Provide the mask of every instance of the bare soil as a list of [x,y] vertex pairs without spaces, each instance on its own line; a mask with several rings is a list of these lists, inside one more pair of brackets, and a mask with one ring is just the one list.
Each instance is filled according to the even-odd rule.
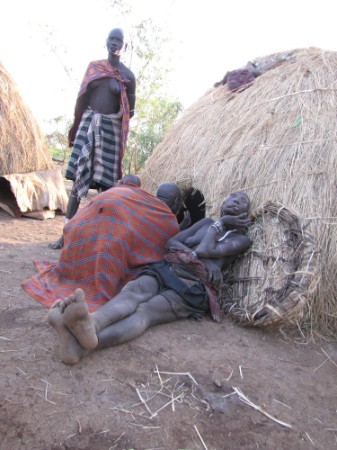
[[[60,236],[64,217],[41,221],[25,218],[15,219],[0,210],[0,422],[0,450],[81,449],[95,450],[116,449],[328,449],[337,448],[337,344],[314,334],[302,334],[299,329],[266,331],[242,327],[227,320],[220,324],[205,320],[201,322],[181,321],[152,328],[141,337],[127,344],[97,352],[73,367],[66,366],[59,359],[56,349],[56,334],[46,322],[46,308],[28,297],[21,287],[21,282],[35,273],[34,259],[58,259],[59,251],[48,249],[47,244]],[[239,389],[253,404],[244,403],[234,388]],[[254,404],[271,416],[253,408]]]

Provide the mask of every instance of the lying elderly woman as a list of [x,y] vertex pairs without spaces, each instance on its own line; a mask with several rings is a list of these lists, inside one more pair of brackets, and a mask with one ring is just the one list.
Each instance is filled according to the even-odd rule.
[[76,364],[93,350],[105,348],[126,342],[139,336],[150,327],[184,318],[200,319],[209,313],[216,322],[222,320],[222,311],[217,301],[222,281],[222,270],[228,268],[235,258],[250,247],[251,242],[246,233],[250,220],[248,216],[250,201],[245,192],[239,191],[233,193],[223,202],[219,219],[215,221],[206,217],[170,239],[167,244],[168,253],[163,260],[149,264],[143,268],[137,278],[127,283],[121,292],[93,313],[89,313],[83,290],[78,289],[70,296],[54,303],[48,313],[48,323],[59,333],[60,357],[65,364]]

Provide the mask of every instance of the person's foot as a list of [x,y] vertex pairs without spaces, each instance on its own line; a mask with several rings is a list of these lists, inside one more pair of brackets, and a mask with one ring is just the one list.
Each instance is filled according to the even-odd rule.
[[64,236],[62,235],[56,242],[48,244],[48,247],[52,249],[59,249],[63,248],[64,242]]
[[63,323],[76,338],[82,347],[89,350],[95,349],[98,343],[98,339],[95,327],[94,322],[89,313],[87,305],[85,301],[85,295],[82,289],[78,288],[73,294],[63,300],[62,311],[62,317]]
[[76,339],[64,325],[62,316],[63,302],[62,300],[57,300],[53,304],[48,312],[47,317],[48,323],[55,329],[58,334],[59,338],[59,351],[61,360],[66,364],[71,365],[77,364],[80,360],[88,352],[82,348]]

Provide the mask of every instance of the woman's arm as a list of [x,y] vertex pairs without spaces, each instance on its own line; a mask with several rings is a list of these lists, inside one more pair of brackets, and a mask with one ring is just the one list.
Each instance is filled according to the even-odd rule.
[[238,255],[248,249],[251,245],[251,241],[249,237],[245,235],[239,234],[234,231],[228,235],[229,236],[222,241],[218,241],[219,234],[215,227],[210,227],[205,236],[201,242],[195,250],[197,256],[203,259],[207,258],[210,259],[219,259],[228,256],[234,256]]
[[176,235],[171,238],[166,244],[166,248],[174,248],[187,250],[191,250],[192,245],[187,242],[192,239],[198,232],[203,233],[202,229],[210,226],[213,222],[213,220],[208,218],[204,218],[194,224],[190,227],[182,231]]
[[128,99],[130,112],[130,117],[131,119],[134,115],[135,111],[136,95],[136,79],[133,73],[129,69],[128,73],[128,76],[129,82],[126,86],[126,91]]

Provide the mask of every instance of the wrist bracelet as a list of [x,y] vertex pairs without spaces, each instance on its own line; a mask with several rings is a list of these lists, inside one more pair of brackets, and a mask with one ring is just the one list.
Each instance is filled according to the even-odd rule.
[[197,257],[197,255],[196,251],[192,251],[191,254],[195,257]]
[[216,221],[209,227],[212,228],[212,227],[216,229],[218,233],[221,233],[223,230],[223,226],[220,221]]

